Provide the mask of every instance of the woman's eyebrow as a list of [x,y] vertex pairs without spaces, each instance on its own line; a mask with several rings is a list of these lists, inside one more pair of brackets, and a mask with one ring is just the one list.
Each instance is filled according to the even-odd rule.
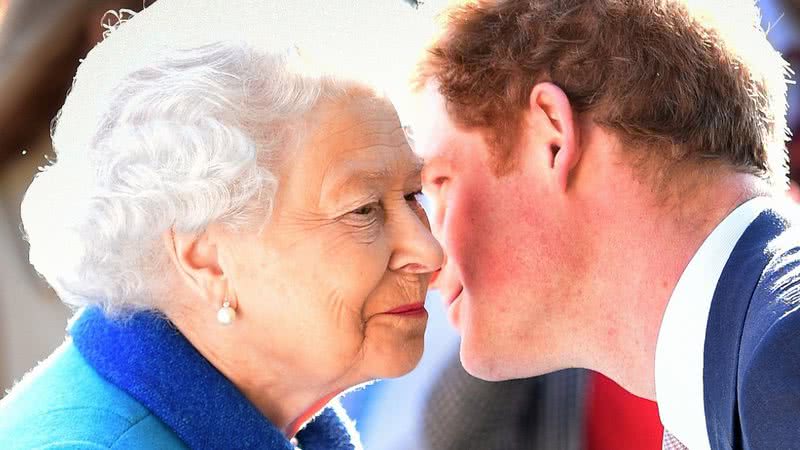
[[421,157],[415,156],[410,170],[411,176],[415,176],[419,177],[420,176],[425,164],[425,162]]
[[388,167],[384,167],[377,169],[356,169],[347,171],[344,175],[336,176],[334,186],[339,189],[349,187],[367,185],[371,185],[391,179],[397,175],[395,171]]
[[387,167],[382,168],[362,169],[355,168],[345,169],[341,169],[323,175],[320,198],[337,199],[348,192],[371,190],[375,190],[380,186],[386,184],[386,180],[393,176],[393,171]]
[[[350,188],[369,187],[381,184],[385,184],[388,180],[397,179],[402,175],[396,167],[385,166],[378,168],[342,170],[342,174],[334,174],[326,184],[330,186],[330,189],[340,191]],[[406,172],[406,176],[402,178],[408,180],[414,178],[421,178],[421,173],[423,164],[421,159],[415,158],[413,162]]]

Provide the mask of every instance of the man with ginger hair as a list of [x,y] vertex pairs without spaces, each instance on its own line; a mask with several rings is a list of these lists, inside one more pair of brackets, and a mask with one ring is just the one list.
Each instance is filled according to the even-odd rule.
[[653,0],[485,0],[453,5],[444,15],[443,29],[419,64],[415,82],[417,109],[412,122],[416,152],[426,161],[422,184],[435,203],[431,213],[434,232],[445,248],[447,259],[436,282],[448,307],[449,318],[462,335],[461,360],[468,373],[492,381],[535,376],[574,366],[603,372],[633,394],[656,400],[665,431],[664,448],[717,449],[791,448],[800,442],[800,253],[794,209],[783,201],[787,182],[785,143],[786,63],[767,41],[752,2]]

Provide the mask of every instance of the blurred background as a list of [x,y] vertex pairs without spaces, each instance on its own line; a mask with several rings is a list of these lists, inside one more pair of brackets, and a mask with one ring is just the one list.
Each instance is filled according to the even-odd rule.
[[[140,10],[156,0],[0,0],[0,256],[0,389],[1,394],[61,342],[70,312],[28,264],[27,249],[20,228],[19,206],[24,192],[37,170],[52,153],[49,137],[50,124],[64,100],[80,60],[103,36],[102,22],[117,21],[108,11]],[[458,338],[447,323],[441,302],[434,292],[427,301],[430,315],[425,354],[419,368],[404,378],[379,382],[347,396],[343,402],[356,419],[367,449],[405,450],[427,448],[425,417],[431,415],[430,398],[445,386],[463,386],[457,383],[469,383],[473,399],[481,395],[518,397],[536,388],[531,382],[484,384],[458,371],[457,358]],[[576,397],[582,411],[600,407],[598,415],[617,422],[630,420],[633,436],[647,435],[647,441],[628,440],[636,448],[660,448],[660,430],[656,410],[652,403],[624,397],[613,383],[593,374],[577,374],[583,394]],[[773,43],[796,67],[800,56],[800,37],[797,31],[796,3],[792,1],[760,0],[764,25]],[[511,448],[492,445],[489,431],[478,433],[470,448]],[[800,140],[789,145],[794,160],[792,177],[800,180],[800,144]],[[514,411],[503,411],[505,422],[522,423],[513,416],[529,417],[524,405]],[[563,448],[602,447],[584,444],[587,431],[578,431],[579,438]],[[790,111],[789,123],[797,130],[800,125],[800,110],[794,106]],[[790,88],[790,105],[799,106],[796,85]],[[529,444],[519,448],[554,448],[549,444]],[[410,7],[416,7],[416,1],[406,0]],[[485,434],[486,442],[479,441]]]

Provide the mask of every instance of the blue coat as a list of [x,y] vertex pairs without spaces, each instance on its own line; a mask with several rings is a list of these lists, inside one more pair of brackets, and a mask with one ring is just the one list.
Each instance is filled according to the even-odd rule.
[[[4,450],[40,448],[55,449],[152,449],[294,449],[289,442],[230,382],[196,351],[170,323],[153,314],[141,313],[123,321],[109,321],[97,309],[88,309],[78,316],[70,328],[71,337],[46,360],[24,377],[0,403],[0,447]],[[352,426],[338,407],[328,408],[297,435],[303,450],[360,449]]]
[[707,328],[704,355],[704,397],[707,429],[712,449],[800,449],[800,229],[787,216],[775,210],[766,210],[750,225],[734,248],[723,271],[713,298]]

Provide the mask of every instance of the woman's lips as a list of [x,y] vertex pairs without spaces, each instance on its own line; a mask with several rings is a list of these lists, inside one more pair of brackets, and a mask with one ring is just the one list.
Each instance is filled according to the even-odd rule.
[[385,314],[402,315],[411,315],[420,314],[426,311],[424,307],[424,302],[418,302],[420,303],[409,304],[401,306],[385,312]]

